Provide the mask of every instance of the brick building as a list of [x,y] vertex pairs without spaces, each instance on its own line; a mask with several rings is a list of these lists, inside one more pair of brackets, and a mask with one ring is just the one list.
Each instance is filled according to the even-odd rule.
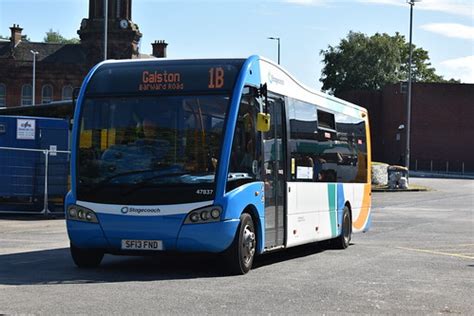
[[[474,113],[474,84],[418,83],[412,83],[412,107],[410,147],[410,169],[457,172],[474,172],[474,125],[473,121]],[[406,94],[402,91],[400,83],[386,86],[382,91],[357,91],[347,92],[341,95],[342,98],[367,108],[369,112],[371,127],[373,160],[396,164],[404,163],[406,140],[405,128],[407,111]]]
[[[48,103],[52,101],[72,99],[73,88],[80,87],[83,79],[93,65],[103,60],[104,18],[104,0],[89,0],[89,17],[83,19],[77,32],[80,38],[80,44],[66,44],[31,42],[25,41],[22,33],[23,29],[18,24],[10,27],[11,35],[10,40],[0,40],[0,108],[32,104],[33,52],[37,52],[36,56],[35,104]],[[137,25],[131,21],[131,13],[132,5],[131,0],[108,0],[108,35],[107,58],[113,59],[166,57],[166,42],[156,40],[153,44],[153,56],[139,54],[138,48],[141,34]]]

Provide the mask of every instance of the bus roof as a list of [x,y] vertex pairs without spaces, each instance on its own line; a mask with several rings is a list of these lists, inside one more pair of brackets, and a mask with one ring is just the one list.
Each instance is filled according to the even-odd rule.
[[340,105],[352,108],[357,111],[367,113],[367,109],[339,98],[320,91],[318,91],[308,87],[299,81],[284,68],[282,66],[275,63],[269,59],[261,56],[254,56],[257,58],[263,63],[267,63],[269,67],[278,69],[280,71],[287,77],[293,81],[296,86],[308,93],[327,100],[333,102],[340,104]]

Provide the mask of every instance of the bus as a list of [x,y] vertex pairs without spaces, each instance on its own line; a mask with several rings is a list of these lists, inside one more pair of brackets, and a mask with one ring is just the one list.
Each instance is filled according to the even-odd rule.
[[250,270],[256,255],[309,243],[326,240],[335,248],[348,248],[353,233],[367,231],[370,225],[371,191],[371,158],[368,114],[365,109],[329,95],[306,88],[281,67],[259,55],[244,59],[150,60],[105,61],[95,66],[85,78],[79,94],[74,116],[71,165],[71,190],[66,197],[65,208],[71,255],[78,267],[94,267],[100,265],[104,254],[144,255],[164,252],[198,252],[223,254],[226,269],[233,274],[245,274]]

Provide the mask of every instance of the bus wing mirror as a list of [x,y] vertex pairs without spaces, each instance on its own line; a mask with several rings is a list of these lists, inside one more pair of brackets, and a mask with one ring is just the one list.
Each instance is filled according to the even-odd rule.
[[258,90],[258,95],[264,99],[264,113],[261,112],[257,114],[257,131],[264,132],[268,132],[270,129],[270,115],[268,112],[268,95],[267,84],[265,83],[266,84],[261,84],[259,89]]
[[270,114],[266,113],[258,113],[257,116],[257,131],[264,132],[268,132],[270,129]]

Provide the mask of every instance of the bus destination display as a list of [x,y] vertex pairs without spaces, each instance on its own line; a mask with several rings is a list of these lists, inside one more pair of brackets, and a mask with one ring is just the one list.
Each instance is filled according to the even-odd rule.
[[115,64],[111,64],[95,73],[91,79],[91,83],[88,88],[87,95],[108,94],[138,94],[175,93],[205,91],[228,91],[232,89],[238,74],[241,67],[241,63],[233,60],[222,63],[205,63],[195,64],[174,62],[174,64],[164,63],[147,63],[127,65]]

